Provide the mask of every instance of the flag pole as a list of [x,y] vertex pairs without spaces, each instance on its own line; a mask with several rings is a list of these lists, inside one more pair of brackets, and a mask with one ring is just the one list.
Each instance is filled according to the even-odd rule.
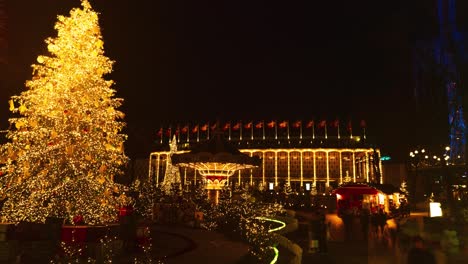
[[337,129],[338,139],[340,139],[340,124],[338,123]]
[[263,140],[265,140],[265,126],[264,121],[261,122],[262,126],[263,136]]
[[199,142],[200,131],[200,127],[198,122],[197,124],[197,142]]
[[276,120],[274,124],[275,132],[275,139],[277,139],[277,124]]
[[239,141],[242,141],[242,132],[243,124],[241,120],[240,122],[240,126],[239,130],[240,128]]
[[228,136],[230,142],[231,140],[231,122],[229,122],[228,125]]
[[290,139],[289,128],[289,122],[288,120],[286,124],[287,126],[287,139],[289,140]]
[[210,136],[210,131],[211,127],[209,122],[208,121],[207,134],[207,140],[209,140]]
[[299,126],[300,130],[300,138],[302,141],[302,120],[300,123],[300,128]]
[[325,139],[327,139],[327,125],[325,122],[324,132],[325,130]]

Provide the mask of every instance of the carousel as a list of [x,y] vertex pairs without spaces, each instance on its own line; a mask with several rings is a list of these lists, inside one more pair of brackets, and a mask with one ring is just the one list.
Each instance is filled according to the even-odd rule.
[[199,145],[195,146],[192,150],[187,153],[175,154],[172,157],[172,164],[182,168],[189,168],[197,170],[203,178],[210,200],[216,203],[220,190],[229,183],[229,177],[233,175],[236,171],[255,168],[261,166],[261,158],[254,156],[252,157],[239,151],[236,147],[232,145],[225,139],[222,130],[215,130],[211,139]]

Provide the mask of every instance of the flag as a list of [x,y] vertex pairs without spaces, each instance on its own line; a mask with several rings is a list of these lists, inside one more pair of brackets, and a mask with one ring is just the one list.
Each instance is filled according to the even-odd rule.
[[326,120],[323,120],[319,122],[318,127],[321,128],[325,128],[326,126]]
[[300,121],[296,121],[293,125],[293,127],[298,128],[301,126],[302,122],[303,121],[298,120]]
[[253,123],[252,121],[244,125],[244,128],[249,129],[252,127]]
[[338,128],[339,126],[339,121],[337,118],[336,120],[332,122],[331,126]]
[[347,129],[350,133],[351,131],[352,133],[352,124],[351,119],[349,122],[348,120]]
[[284,122],[279,123],[279,127],[282,128],[286,128],[288,126],[288,122],[286,121],[282,121]]
[[180,131],[179,125],[177,125],[177,127],[175,131],[174,135],[178,136]]
[[223,128],[224,131],[229,129],[230,125],[230,123],[226,123]]
[[157,133],[157,136],[162,136],[163,132],[163,128],[160,128]]
[[267,124],[267,125],[269,128],[273,128],[274,127],[276,122],[274,121],[272,121]]
[[208,129],[208,124],[204,124],[206,125],[203,125],[200,129],[203,131],[207,131]]
[[169,138],[170,137],[172,133],[172,129],[170,128],[169,127],[166,131],[166,134]]
[[188,132],[189,128],[189,126],[187,125],[185,126],[181,129],[181,131],[184,135],[185,134]]
[[241,126],[241,123],[239,122],[235,124],[232,128],[234,130],[239,130]]
[[211,130],[215,130],[217,126],[217,123],[216,123],[211,126]]
[[360,125],[363,129],[364,128],[366,127],[366,123],[365,120],[361,120]]
[[263,121],[260,122],[255,125],[255,126],[258,130],[259,129],[263,127]]
[[193,133],[197,133],[199,129],[199,125],[197,123],[197,125],[193,127],[192,132]]
[[308,122],[306,127],[309,128],[313,127],[314,125],[314,121],[313,120]]

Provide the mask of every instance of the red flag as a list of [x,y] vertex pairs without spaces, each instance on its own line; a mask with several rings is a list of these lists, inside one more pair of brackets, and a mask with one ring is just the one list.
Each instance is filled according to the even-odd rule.
[[267,124],[267,125],[269,128],[273,128],[274,127],[276,122],[274,121],[272,121]]
[[215,125],[214,123],[211,127],[211,130],[215,130],[217,126],[216,122]]
[[252,127],[253,123],[252,121],[244,125],[244,128],[249,129]]
[[255,126],[258,130],[259,129],[263,127],[263,121],[260,122],[255,125]]
[[339,120],[337,119],[331,123],[331,126],[336,127],[336,128],[339,127]]
[[200,129],[203,131],[207,131],[208,129],[208,124],[204,124],[206,125],[203,125]]
[[298,128],[301,126],[302,122],[303,121],[298,120],[300,121],[296,121],[293,125],[293,127]]
[[197,133],[199,128],[199,127],[198,123],[194,128],[193,126],[192,133]]
[[230,125],[230,123],[226,123],[223,128],[224,131],[229,129]]
[[166,132],[166,134],[169,138],[170,137],[172,133],[172,129],[170,128],[168,128]]
[[279,127],[282,128],[286,128],[288,126],[288,122],[286,121],[282,121],[284,122],[279,123]]
[[157,133],[157,136],[162,136],[163,132],[163,128],[160,128]]
[[180,129],[178,125],[174,134],[174,135],[178,136],[176,135],[179,135]]
[[185,126],[181,129],[181,131],[184,135],[185,134],[188,132],[189,128],[189,126],[187,125]]
[[348,121],[347,128],[348,131],[351,132],[352,132],[352,122],[350,121]]
[[232,128],[234,130],[239,130],[241,126],[241,123],[239,122],[235,124]]
[[308,122],[306,127],[309,128],[313,127],[314,125],[314,121],[313,120]]
[[325,128],[326,126],[326,120],[323,120],[319,122],[318,127],[321,128]]
[[364,128],[366,127],[366,123],[365,120],[361,120],[360,125],[363,129]]

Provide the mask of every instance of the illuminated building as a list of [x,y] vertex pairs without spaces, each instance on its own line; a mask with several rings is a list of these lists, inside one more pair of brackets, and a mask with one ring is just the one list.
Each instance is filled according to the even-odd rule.
[[[383,183],[383,177],[381,176],[382,166],[380,159],[380,150],[367,144],[365,138],[365,123],[361,122],[362,133],[353,136],[351,126],[347,126],[346,133],[340,133],[340,123],[336,121],[329,124],[320,122],[316,125],[310,122],[305,126],[299,121],[290,124],[289,121],[278,122],[274,121],[268,122],[259,121],[256,125],[252,122],[245,124],[235,124],[227,123],[222,127],[225,139],[238,148],[240,152],[261,159],[261,166],[254,168],[238,170],[228,178],[227,183],[233,185],[243,185],[247,183],[251,185],[276,186],[287,183],[297,190],[301,187],[308,191],[314,184],[319,191],[325,192],[329,187],[335,187],[346,182],[360,182]],[[171,132],[178,136],[178,153],[186,153],[195,146],[209,139],[210,130],[216,128],[207,124],[202,126],[196,125],[190,130],[188,125],[182,127],[159,129],[157,143],[161,148],[166,146],[163,134],[170,137]],[[163,179],[169,150],[161,149],[150,154],[149,163],[149,174],[158,184]],[[184,184],[198,184],[204,181],[203,176],[199,171],[186,167],[182,167],[181,174]]]

